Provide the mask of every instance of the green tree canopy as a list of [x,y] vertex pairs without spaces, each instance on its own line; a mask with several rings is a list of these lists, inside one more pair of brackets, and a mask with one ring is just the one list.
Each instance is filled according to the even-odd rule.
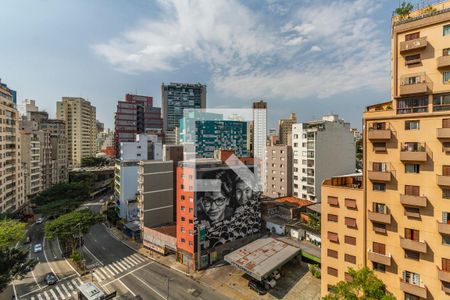
[[395,9],[395,13],[404,18],[408,17],[411,12],[412,11],[414,7],[411,3],[407,2],[402,2],[400,6],[401,7],[399,7]]
[[70,212],[79,207],[81,203],[89,198],[89,189],[86,183],[82,182],[76,182],[72,183],[60,183],[42,192],[31,200],[37,207],[35,211],[42,214],[58,216],[64,213]]
[[86,157],[81,159],[81,166],[84,167],[94,167],[106,165],[109,163],[109,159],[104,157]]
[[7,219],[3,219],[5,220],[0,220],[0,248],[9,247],[18,242],[19,241],[24,240],[25,236],[25,223],[20,222],[15,220]]
[[376,277],[372,270],[370,270],[366,267],[359,270],[355,270],[349,267],[348,273],[352,278],[351,282],[341,281],[331,288],[331,292],[322,299],[327,300],[361,300],[365,299],[370,300],[395,300],[395,297],[386,292],[385,285],[381,280]]
[[45,227],[45,236],[50,239],[58,238],[62,240],[70,245],[72,250],[76,249],[75,248],[75,244],[76,240],[75,238],[81,234],[87,234],[92,226],[103,221],[103,217],[101,214],[95,213],[87,209],[79,210],[64,214],[55,219],[51,221],[46,222]]

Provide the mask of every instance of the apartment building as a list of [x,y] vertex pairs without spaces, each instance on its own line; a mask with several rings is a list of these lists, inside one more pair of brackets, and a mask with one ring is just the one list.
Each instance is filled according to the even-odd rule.
[[35,195],[43,190],[43,183],[44,179],[41,161],[42,152],[43,152],[38,129],[38,123],[29,121],[28,122],[20,121],[20,143],[21,163],[23,172],[25,195],[27,200],[31,199]]
[[297,123],[297,118],[295,113],[291,113],[288,119],[280,119],[278,124],[279,126],[279,131],[278,136],[279,140],[278,143],[284,145],[288,145],[292,146],[292,128],[293,124]]
[[292,196],[292,164],[293,160],[292,151],[292,147],[287,145],[276,145],[274,146],[267,146],[266,155],[267,168],[266,183],[266,188],[265,195],[274,198]]
[[266,156],[266,150],[267,128],[267,103],[261,100],[253,103],[253,155],[257,163],[260,167],[260,172],[261,184],[264,188],[265,185],[266,169],[266,164],[265,160]]
[[97,137],[96,114],[96,108],[88,101],[79,97],[63,97],[61,101],[57,101],[56,114],[57,119],[65,121],[66,126],[67,148],[67,156],[69,164],[69,168],[79,167],[83,158],[95,156],[97,152]]
[[16,98],[16,92],[8,88],[5,84],[0,82],[0,168],[0,213],[9,212],[13,212],[24,207],[25,203],[24,190],[23,171],[21,165],[21,158],[20,145],[21,141],[19,131],[19,114],[15,104]]
[[348,174],[350,175],[338,176],[327,179],[322,183],[321,196],[322,200],[321,209],[321,296],[326,295],[331,286],[336,284],[340,281],[349,281],[348,268],[358,269],[366,265],[366,245],[365,241],[366,235],[365,204],[363,184],[363,174]]
[[140,95],[126,94],[125,101],[118,101],[115,117],[114,140],[117,158],[119,157],[120,143],[123,142],[131,142],[135,141],[137,135],[147,133],[147,130],[153,133],[161,133],[163,125],[163,122],[161,118],[161,108],[153,106],[153,97]]
[[353,135],[350,130],[350,124],[345,122],[336,115],[325,115],[320,120],[303,123],[294,124],[292,128],[293,139],[293,196],[314,201],[320,202],[320,190],[322,181],[333,176],[354,173],[356,161],[355,146],[355,141]]

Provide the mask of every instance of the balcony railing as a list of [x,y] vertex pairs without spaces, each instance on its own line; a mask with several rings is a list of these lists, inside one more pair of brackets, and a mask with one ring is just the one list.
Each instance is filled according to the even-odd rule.
[[445,235],[450,235],[450,224],[441,222],[438,222],[438,232]]
[[373,262],[379,263],[387,266],[391,266],[391,264],[392,258],[390,254],[388,255],[377,253],[370,250],[368,252],[368,259]]
[[426,48],[428,44],[427,39],[427,37],[421,37],[419,38],[407,41],[400,42],[400,53],[403,54],[407,53],[414,50],[414,51],[421,50]]
[[437,67],[438,69],[450,67],[450,56],[446,55],[448,56],[442,56],[437,58]]
[[389,123],[375,123],[371,124],[368,130],[368,139],[371,140],[377,140],[386,141],[391,139],[392,135],[392,131],[391,131]]
[[374,162],[370,162],[369,165],[372,169],[368,171],[368,176],[369,180],[376,181],[387,182],[391,181],[391,179],[393,168],[390,163]]
[[426,207],[427,205],[427,197],[423,196],[401,194],[400,197],[400,203],[403,205],[407,206],[422,207]]
[[437,268],[438,272],[438,276],[439,280],[444,281],[448,283],[450,283],[450,271],[441,270],[438,266]]
[[[429,91],[432,90],[432,84],[431,80],[427,77],[426,73],[422,72],[423,73],[409,74],[402,77],[400,81],[400,86],[399,93],[400,91],[400,96],[413,95],[428,94]],[[413,80],[410,78],[416,78]]]
[[421,298],[427,299],[427,290],[426,286],[422,286],[410,283],[406,281],[404,281],[401,277],[400,279],[400,289],[405,292],[409,294],[411,294]]
[[368,211],[368,217],[371,221],[384,224],[391,224],[391,214],[386,213],[380,213],[373,211]]
[[402,143],[401,148],[400,159],[401,161],[410,162],[425,162],[427,161],[427,157],[426,144],[424,143]]
[[437,128],[437,138],[440,139],[450,139],[450,128]]
[[400,238],[400,246],[404,249],[422,253],[427,253],[427,245],[425,241],[418,241],[404,238]]
[[440,186],[444,186],[449,187],[450,185],[450,176],[441,175],[437,175],[437,184]]

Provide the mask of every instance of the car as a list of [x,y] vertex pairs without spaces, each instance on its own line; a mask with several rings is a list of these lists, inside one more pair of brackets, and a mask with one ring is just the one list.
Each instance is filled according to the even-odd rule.
[[260,295],[264,295],[268,292],[267,291],[262,283],[258,281],[254,280],[250,280],[248,284],[249,288],[255,291]]
[[57,283],[58,281],[58,279],[54,273],[50,272],[51,273],[47,273],[45,277],[45,283],[48,285],[53,285]]
[[41,217],[36,220],[36,224],[42,224],[44,220],[45,219]]
[[34,247],[34,253],[37,253],[42,251],[42,244],[35,244]]

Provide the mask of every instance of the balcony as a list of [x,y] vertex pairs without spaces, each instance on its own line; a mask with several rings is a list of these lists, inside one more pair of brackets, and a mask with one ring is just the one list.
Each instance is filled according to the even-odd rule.
[[424,196],[418,196],[402,194],[400,196],[400,202],[402,205],[418,207],[426,207],[427,205],[427,198]]
[[438,232],[442,234],[449,235],[450,235],[450,224],[438,222]]
[[427,37],[422,37],[420,38],[419,38],[407,41],[400,42],[400,53],[403,54],[407,53],[414,50],[421,50],[426,48],[428,44],[427,39]]
[[422,253],[427,253],[427,246],[426,242],[422,241],[417,241],[409,239],[404,238],[400,238],[400,246],[404,249]]
[[370,261],[382,264],[386,266],[391,266],[391,263],[392,259],[391,255],[386,255],[374,252],[370,250],[368,252],[368,258]]
[[391,224],[391,214],[387,214],[370,211],[368,211],[368,217],[371,221],[384,224]]
[[440,186],[450,187],[450,176],[438,175],[437,176],[437,184]]
[[437,138],[440,139],[450,139],[450,128],[437,128]]
[[427,299],[427,288],[424,286],[423,286],[412,284],[403,280],[404,279],[400,279],[400,289],[404,292],[414,295],[421,298]]
[[442,56],[437,58],[437,67],[438,69],[450,67],[450,56]]
[[368,176],[369,180],[376,181],[387,182],[391,181],[391,172],[389,171],[370,171],[369,169],[368,174]]
[[427,152],[423,149],[414,151],[406,150],[402,150],[400,153],[400,160],[403,162],[426,162],[427,160]]
[[405,84],[400,86],[400,96],[412,95],[419,94],[424,94],[428,93],[428,86],[426,82],[419,82],[421,83],[409,84]]
[[390,140],[391,138],[391,133],[392,133],[390,129],[383,129],[369,128],[368,135],[368,139],[371,140]]
[[444,281],[450,283],[450,272],[448,271],[441,270],[439,267],[437,267],[438,271],[438,276],[439,280]]

